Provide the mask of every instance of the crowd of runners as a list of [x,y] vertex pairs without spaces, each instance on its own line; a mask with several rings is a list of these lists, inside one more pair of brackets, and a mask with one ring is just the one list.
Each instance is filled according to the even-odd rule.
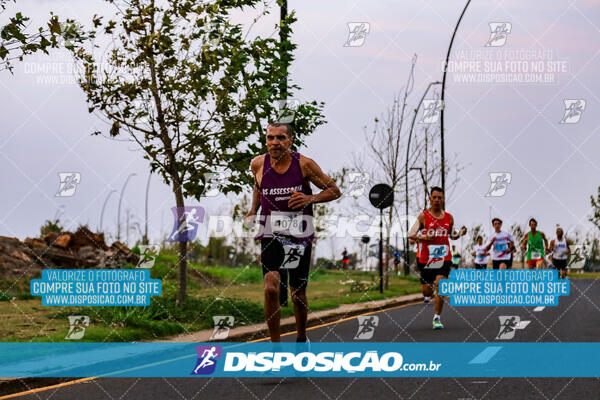
[[[313,204],[333,201],[341,196],[341,192],[333,179],[323,172],[315,161],[291,149],[294,139],[293,126],[287,123],[275,122],[268,125],[266,133],[267,152],[254,158],[250,166],[254,179],[254,189],[251,208],[244,219],[247,226],[254,225],[260,210],[260,232],[256,237],[261,246],[260,262],[262,266],[264,279],[264,311],[272,342],[280,342],[281,306],[286,304],[288,289],[291,295],[296,320],[297,342],[308,342],[306,331],[308,304],[306,293],[314,232],[312,224]],[[429,192],[429,208],[420,213],[408,234],[410,243],[417,246],[417,269],[420,275],[425,304],[435,299],[434,315],[432,325],[434,329],[442,329],[441,315],[445,299],[437,293],[440,279],[448,278],[451,269],[459,266],[461,258],[454,246],[450,246],[450,240],[456,240],[467,234],[467,227],[455,228],[454,218],[444,207],[445,201],[444,190],[439,187],[432,187]],[[556,228],[556,238],[549,242],[545,234],[537,229],[537,222],[533,217],[529,221],[530,230],[517,245],[511,233],[502,230],[502,219],[496,217],[491,221],[494,231],[486,241],[479,235],[472,253],[477,270],[487,268],[489,256],[492,269],[512,269],[515,250],[518,244],[526,253],[526,268],[545,268],[545,256],[551,255],[551,264],[560,271],[560,278],[567,277],[567,260],[570,250],[562,228]],[[344,249],[341,262],[345,267],[349,260],[348,250]],[[312,194],[311,183],[320,189],[320,193]]]

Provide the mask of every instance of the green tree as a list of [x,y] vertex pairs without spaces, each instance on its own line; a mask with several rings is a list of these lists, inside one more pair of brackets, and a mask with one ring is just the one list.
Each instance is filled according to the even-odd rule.
[[[280,83],[287,78],[286,70],[292,62],[295,45],[288,40],[280,42],[277,38],[249,37],[249,31],[244,34],[242,25],[228,22],[230,13],[242,10],[250,10],[265,2],[257,0],[217,0],[209,3],[189,0],[132,0],[128,1],[106,0],[116,5],[116,16],[111,21],[95,15],[93,29],[84,32],[86,37],[105,40],[112,45],[103,56],[92,43],[72,48],[73,54],[82,67],[79,82],[86,96],[89,110],[103,117],[111,126],[109,133],[112,137],[125,135],[142,149],[151,166],[172,189],[177,207],[184,207],[186,197],[201,198],[207,184],[207,174],[228,171],[222,191],[239,193],[244,186],[253,184],[249,171],[250,160],[264,148],[263,137],[267,120],[276,118]],[[312,102],[300,103],[295,111],[294,125],[299,142],[324,121],[322,113],[323,103]],[[185,302],[187,282],[186,242],[179,242],[179,277],[178,304]],[[295,17],[293,12],[280,25],[280,30],[289,38]],[[288,99],[300,88],[290,82],[286,93]]]
[[51,232],[59,234],[64,231],[64,229],[60,224],[59,218],[55,220],[47,220],[40,228],[40,238],[43,238],[46,234]]
[[[74,20],[68,19],[63,22],[59,20],[58,16],[52,14],[45,25],[32,30],[29,26],[30,17],[23,16],[21,12],[17,12],[14,16],[10,17],[8,23],[0,28],[0,71],[7,69],[12,72],[14,61],[22,61],[26,55],[41,51],[47,54],[49,49],[62,47],[73,48],[77,43],[81,43],[83,37],[78,30]],[[6,12],[6,8],[9,3],[16,3],[16,0],[0,0],[0,15]]]
[[593,214],[589,217],[589,221],[592,222],[600,231],[600,185],[598,188],[597,194],[595,199],[594,196],[590,196],[591,205],[593,210]]
[[[525,226],[518,223],[513,223],[510,228],[510,232],[513,236],[515,247],[515,257],[518,253],[520,259],[522,263],[523,268],[525,268],[525,260],[526,252],[521,248],[520,244],[523,239],[529,230]],[[513,257],[513,263],[515,258]]]

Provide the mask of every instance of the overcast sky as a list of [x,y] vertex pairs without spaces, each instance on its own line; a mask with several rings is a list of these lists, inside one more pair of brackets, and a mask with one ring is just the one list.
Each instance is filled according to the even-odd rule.
[[[448,72],[446,92],[446,153],[456,156],[463,168],[453,194],[447,200],[447,207],[459,225],[488,224],[490,211],[505,220],[506,226],[536,216],[540,228],[553,235],[555,224],[589,229],[590,198],[600,183],[599,81],[597,75],[600,65],[600,11],[593,1],[506,1],[473,1],[465,15],[454,44],[451,65],[468,69]],[[129,209],[132,221],[143,221],[148,164],[131,144],[90,136],[91,131],[104,127],[96,116],[88,114],[82,91],[72,82],[67,55],[56,52],[49,57],[33,56],[15,67],[14,76],[6,71],[0,72],[0,161],[2,181],[0,235],[23,237],[38,235],[40,225],[59,211],[69,230],[86,223],[94,228],[98,227],[102,205],[111,190],[116,190],[107,203],[103,227],[114,235],[117,217],[118,195],[128,175],[135,172],[123,196],[122,221]],[[299,44],[291,78],[304,89],[299,98],[324,100],[327,123],[318,129],[300,151],[318,162],[326,172],[352,165],[352,154],[364,151],[364,126],[371,126],[373,118],[382,114],[405,83],[412,56],[418,53],[411,107],[417,103],[428,83],[442,78],[441,65],[464,1],[312,0],[290,1],[290,8],[296,10],[299,21],[294,28],[293,40]],[[9,14],[20,11],[39,23],[52,12],[88,23],[92,14],[110,12],[111,8],[101,1],[54,0],[50,1],[19,0],[1,18],[3,23]],[[172,225],[172,193],[156,176],[150,185],[150,228],[153,239],[168,232]],[[60,172],[79,172],[82,180],[73,197],[56,197]],[[485,196],[490,189],[490,172],[509,172],[513,176],[504,196]],[[370,29],[362,46],[344,46],[348,38],[348,22],[367,22]],[[517,82],[506,83],[467,82],[479,61],[479,79],[491,79],[498,60],[502,67],[498,75]],[[506,67],[534,68],[539,62],[544,82],[522,82],[529,77]],[[586,101],[584,111],[563,121],[567,99]],[[227,204],[221,196],[202,203],[210,215],[227,211]],[[490,41],[490,23],[504,23],[510,30],[505,39]],[[271,32],[277,18],[273,16],[264,19],[258,31]],[[241,17],[249,20],[255,13]]]

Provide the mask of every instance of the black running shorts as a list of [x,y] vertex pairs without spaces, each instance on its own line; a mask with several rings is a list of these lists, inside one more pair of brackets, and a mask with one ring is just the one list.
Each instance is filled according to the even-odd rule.
[[426,268],[427,265],[422,263],[418,262],[417,266],[420,272],[420,276],[421,284],[433,284],[435,281],[437,276],[440,275],[445,276],[443,277],[448,278],[453,263],[449,260],[443,262],[442,266],[439,268]]
[[504,263],[505,264],[507,269],[511,269],[512,267],[512,259],[508,259],[510,260],[492,260],[493,265],[493,269],[498,270],[500,266],[500,264]]
[[556,269],[561,270],[565,270],[567,267],[567,260],[565,259],[554,259],[553,257],[552,262],[553,264]]
[[[276,271],[280,272],[280,268],[284,262],[284,260],[288,260],[290,255],[285,256],[283,245],[277,239],[271,238],[263,238],[261,241],[261,260],[263,276],[270,271]],[[307,286],[312,248],[312,244],[308,244],[305,248],[303,254],[297,267],[292,269],[287,269],[289,276],[289,285],[295,289],[305,288]]]

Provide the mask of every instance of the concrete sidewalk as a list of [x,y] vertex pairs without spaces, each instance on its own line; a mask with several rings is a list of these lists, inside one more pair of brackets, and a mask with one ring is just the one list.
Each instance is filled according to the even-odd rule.
[[[384,310],[389,308],[421,301],[423,297],[421,293],[408,295],[373,301],[351,304],[345,304],[337,308],[313,312],[309,312],[308,317],[308,328],[321,325],[357,315]],[[261,339],[268,337],[268,331],[266,323],[261,323],[250,325],[237,327],[230,330],[228,338],[220,341],[249,341]],[[151,341],[154,342],[207,342],[211,341],[210,337],[213,331],[212,329],[208,329],[192,333],[184,334],[166,339]],[[291,316],[281,320],[281,333],[291,332],[296,330],[295,317]]]

